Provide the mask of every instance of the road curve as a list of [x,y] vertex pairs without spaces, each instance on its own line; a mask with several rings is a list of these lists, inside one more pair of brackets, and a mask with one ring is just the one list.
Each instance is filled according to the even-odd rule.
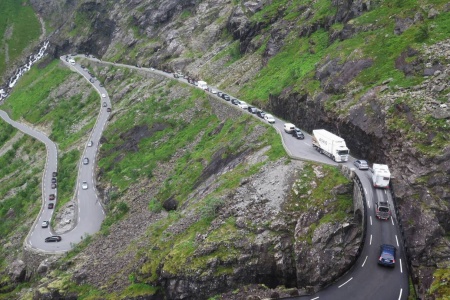
[[[76,198],[76,224],[73,229],[60,235],[63,239],[59,242],[53,242],[49,243],[45,242],[45,238],[56,234],[50,227],[42,228],[42,221],[50,221],[54,213],[54,209],[47,208],[49,203],[56,205],[58,200],[57,189],[57,182],[55,188],[52,188],[52,184],[53,172],[57,172],[57,162],[58,154],[56,145],[45,134],[25,125],[10,119],[9,115],[4,111],[0,110],[0,117],[6,122],[28,135],[35,138],[45,144],[47,151],[47,158],[42,180],[42,206],[39,214],[25,240],[24,245],[33,249],[53,253],[64,252],[71,249],[85,237],[98,232],[105,217],[105,213],[96,193],[94,177],[95,161],[101,136],[110,114],[106,109],[111,107],[110,100],[106,90],[102,87],[100,87],[98,81],[90,84],[99,92],[101,101],[99,103],[100,110],[94,127],[92,131],[81,158],[79,165],[74,197]],[[88,80],[90,76],[78,65],[72,65],[61,58],[66,65],[79,73]],[[88,189],[81,189],[83,181],[87,183]],[[83,158],[88,158],[90,163],[86,164],[83,163]],[[50,194],[55,194],[55,200],[49,200]],[[90,140],[93,146],[88,146]],[[102,103],[107,103],[105,108]],[[101,97],[102,93],[105,97]]]
[[[407,299],[409,294],[408,275],[402,241],[397,220],[394,213],[389,221],[380,221],[375,218],[374,209],[374,204],[377,199],[385,199],[393,206],[393,200],[388,190],[373,189],[368,171],[355,170],[364,188],[367,208],[367,229],[365,237],[364,247],[356,263],[352,269],[330,286],[313,295],[291,298],[295,299],[399,299]],[[72,246],[80,241],[84,235],[97,232],[104,217],[104,212],[96,194],[94,180],[94,164],[100,138],[109,114],[105,109],[111,106],[110,100],[105,89],[100,86],[98,80],[91,83],[100,94],[107,96],[100,103],[106,102],[106,108],[101,103],[101,109],[90,138],[93,143],[93,147],[86,147],[82,157],[87,157],[91,160],[87,165],[80,164],[78,175],[76,193],[79,209],[77,226],[72,230],[64,234],[61,243],[44,243],[44,238],[53,232],[47,229],[40,228],[41,221],[51,218],[53,211],[46,209],[50,187],[51,172],[57,169],[57,150],[55,144],[48,139],[45,135],[22,124],[10,120],[5,112],[0,111],[0,115],[4,120],[25,133],[35,137],[46,145],[48,156],[43,178],[43,207],[30,232],[26,242],[35,248],[53,252],[70,250]],[[305,159],[333,165],[338,165],[327,157],[314,150],[311,143],[311,136],[305,134],[305,140],[298,140],[283,131],[283,120],[277,119],[273,126],[280,134],[285,148],[289,155],[294,158]],[[392,270],[377,266],[378,246],[385,243],[393,244],[398,248],[396,268]],[[151,68],[142,68],[121,64],[105,62],[89,57],[87,59],[98,62],[151,72],[167,77],[172,78],[171,74]],[[82,75],[87,79],[91,78],[87,71],[81,68],[79,64],[71,64],[61,58],[67,65]],[[82,181],[87,181],[89,186],[87,190],[79,189]],[[351,168],[355,159],[351,158],[344,164]],[[178,77],[178,80],[188,84],[186,80]],[[224,100],[216,96],[218,101]]]
[[[333,300],[346,299],[396,299],[400,300],[408,298],[409,292],[408,275],[404,247],[395,214],[387,221],[382,221],[375,218],[374,205],[378,199],[384,199],[394,208],[392,196],[389,191],[384,189],[376,189],[372,187],[370,172],[356,169],[352,166],[355,158],[350,157],[348,162],[341,163],[354,170],[361,182],[365,193],[367,210],[367,228],[365,237],[364,246],[356,262],[349,272],[340,278],[333,284],[313,295],[291,298],[295,299],[328,299]],[[339,165],[328,157],[317,152],[312,146],[312,137],[305,133],[305,139],[301,140],[296,139],[284,131],[283,126],[286,121],[276,118],[273,126],[281,136],[284,147],[290,157],[333,165]],[[397,250],[396,267],[392,269],[385,268],[378,265],[379,248],[380,244],[391,244],[396,246]],[[151,68],[145,68],[116,63],[111,63],[88,57],[87,59],[98,62],[150,72],[189,84],[185,78],[174,78],[173,74]],[[210,94],[219,101],[225,101],[216,95]],[[254,116],[262,121],[263,120],[245,110],[242,111]],[[238,110],[242,108],[235,106]],[[229,102],[227,104],[234,106]]]

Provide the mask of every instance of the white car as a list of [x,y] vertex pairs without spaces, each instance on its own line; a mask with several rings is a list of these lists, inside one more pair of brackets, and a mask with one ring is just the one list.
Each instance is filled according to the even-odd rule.
[[47,228],[49,225],[49,221],[43,221],[41,226],[43,227],[41,228]]
[[237,105],[241,108],[244,109],[248,109],[248,104],[246,102],[242,101],[239,101],[241,102]]
[[93,145],[93,141],[89,141],[87,146],[90,147],[94,146]]
[[88,189],[88,185],[86,181],[83,181],[82,184],[82,188],[83,190],[87,190]]
[[104,98],[107,96],[104,94],[101,95],[103,99]]
[[217,94],[217,90],[213,89],[211,89],[211,93],[213,94]]
[[275,121],[274,117],[270,114],[265,114],[265,115],[264,119],[269,123],[275,123]]

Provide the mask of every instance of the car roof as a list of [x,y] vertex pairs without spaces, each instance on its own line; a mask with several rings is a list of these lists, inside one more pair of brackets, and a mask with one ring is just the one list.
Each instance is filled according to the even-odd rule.
[[396,248],[392,245],[384,244],[380,246],[382,251],[385,253],[388,253],[394,255],[394,254],[396,250]]

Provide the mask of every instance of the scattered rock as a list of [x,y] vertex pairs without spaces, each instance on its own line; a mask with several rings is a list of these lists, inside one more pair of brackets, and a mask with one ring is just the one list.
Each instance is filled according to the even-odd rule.
[[431,8],[428,13],[428,19],[433,19],[439,15],[439,10],[438,12],[435,8]]

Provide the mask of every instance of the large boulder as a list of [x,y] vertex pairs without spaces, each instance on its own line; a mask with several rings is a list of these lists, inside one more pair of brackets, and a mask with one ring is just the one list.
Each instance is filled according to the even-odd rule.
[[20,282],[24,282],[26,277],[26,264],[21,260],[16,260],[10,265],[9,270],[9,272],[8,273],[12,281],[15,282],[19,283]]

